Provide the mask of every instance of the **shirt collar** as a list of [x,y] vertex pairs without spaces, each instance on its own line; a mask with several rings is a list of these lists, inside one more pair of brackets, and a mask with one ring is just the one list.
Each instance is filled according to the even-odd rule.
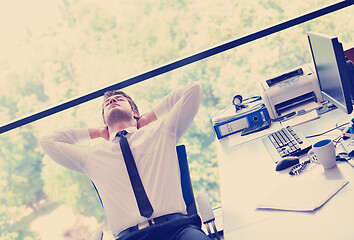
[[[128,136],[137,131],[137,127],[129,127],[123,130],[126,130],[128,132],[127,136]],[[110,141],[113,141],[115,139],[116,135],[119,131],[116,131],[110,134]]]

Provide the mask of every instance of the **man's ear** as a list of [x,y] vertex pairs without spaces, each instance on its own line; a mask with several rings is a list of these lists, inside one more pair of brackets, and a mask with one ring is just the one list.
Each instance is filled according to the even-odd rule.
[[133,118],[137,120],[139,119],[139,114],[137,110],[133,110]]

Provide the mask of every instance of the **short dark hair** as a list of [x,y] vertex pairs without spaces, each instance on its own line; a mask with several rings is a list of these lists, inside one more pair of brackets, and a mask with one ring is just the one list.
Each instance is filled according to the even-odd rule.
[[119,90],[112,90],[104,93],[104,97],[102,107],[102,116],[104,121],[105,121],[104,116],[104,108],[103,106],[107,98],[108,98],[115,95],[120,95],[126,98],[128,101],[130,105],[132,110],[134,111],[135,109],[138,113],[139,116],[138,106],[137,108],[137,106],[130,96],[124,92]]

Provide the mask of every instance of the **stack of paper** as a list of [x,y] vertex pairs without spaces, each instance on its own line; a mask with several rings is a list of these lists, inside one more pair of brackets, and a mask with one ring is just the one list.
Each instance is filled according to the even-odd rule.
[[347,184],[349,182],[346,180],[325,180],[321,179],[317,180],[297,180],[293,179],[293,180],[283,184],[279,186],[260,202],[257,206],[257,208],[264,209],[273,209],[295,211],[313,211],[321,207],[325,203]]

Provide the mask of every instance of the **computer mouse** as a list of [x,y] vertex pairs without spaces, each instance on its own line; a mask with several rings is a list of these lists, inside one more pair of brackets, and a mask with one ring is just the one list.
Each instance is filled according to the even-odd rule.
[[291,157],[285,157],[281,159],[281,160],[277,162],[276,167],[276,171],[280,171],[295,165],[299,163],[299,158],[294,156],[289,156]]

